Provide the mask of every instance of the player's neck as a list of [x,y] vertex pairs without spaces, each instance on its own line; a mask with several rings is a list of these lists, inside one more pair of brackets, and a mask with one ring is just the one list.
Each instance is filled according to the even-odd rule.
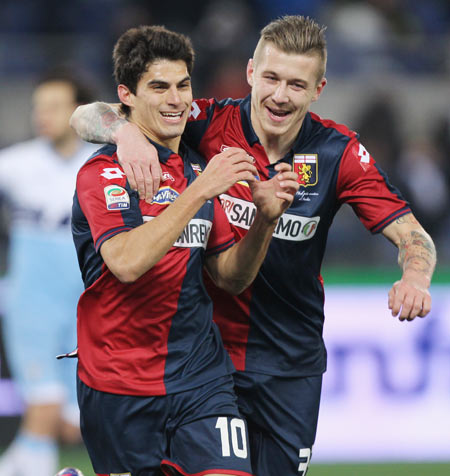
[[181,140],[181,136],[162,138],[147,127],[134,119],[131,114],[129,120],[137,125],[141,131],[147,138],[156,143],[171,150],[172,151],[177,154],[179,153],[180,144]]
[[294,128],[292,127],[283,133],[273,133],[265,128],[254,110],[252,108],[251,117],[251,121],[253,128],[265,150],[271,164],[275,163],[285,156],[291,149],[301,127],[301,124]]
[[275,163],[286,155],[292,147],[296,134],[291,137],[287,134],[281,135],[272,135],[262,132],[258,135],[267,155],[271,164]]

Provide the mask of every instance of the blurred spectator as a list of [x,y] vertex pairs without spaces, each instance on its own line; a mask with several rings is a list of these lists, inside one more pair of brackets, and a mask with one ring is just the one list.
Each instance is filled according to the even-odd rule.
[[368,95],[369,99],[363,107],[359,117],[356,121],[355,129],[360,133],[360,137],[362,142],[370,153],[375,157],[377,162],[380,166],[387,174],[396,186],[397,163],[402,149],[402,133],[400,127],[401,123],[397,113],[399,109],[394,97],[387,93],[381,91]]
[[450,99],[448,100],[449,104],[446,113],[437,119],[436,124],[433,131],[433,138],[437,147],[442,158],[442,167],[445,174],[446,180],[449,187],[450,187]]
[[[423,9],[411,8],[408,0],[369,0],[365,2],[354,0],[337,0],[324,9],[324,20],[328,27],[328,41],[330,49],[329,58],[336,58],[329,62],[329,69],[342,74],[358,73],[403,72],[412,72],[419,73],[442,70],[445,48],[426,36],[427,31],[422,20]],[[430,1],[427,9],[428,17],[436,17],[431,12],[439,11],[439,1]]]
[[[249,90],[246,86],[245,68],[248,60],[253,54],[254,39],[258,34],[253,13],[247,1],[229,0],[214,0],[209,2],[204,11],[199,15],[199,20],[193,33],[192,37],[196,51],[196,64],[194,72],[196,88],[195,95],[205,96],[204,91],[215,90],[216,94],[223,97],[225,89],[237,89],[240,97],[242,93]],[[226,73],[230,74],[227,80],[223,79]],[[197,91],[202,91],[200,95]]]
[[442,167],[443,159],[438,150],[428,138],[414,137],[406,144],[398,165],[398,174],[403,184],[400,186],[406,197],[410,202],[416,216],[427,231],[434,237],[439,235],[443,222],[448,214],[448,206],[450,199],[450,190]]
[[81,142],[69,125],[69,118],[77,105],[94,100],[91,90],[70,73],[59,71],[50,74],[41,80],[33,92],[33,120],[37,138],[0,150],[0,190],[6,195],[12,215],[10,230],[10,251],[8,263],[9,294],[7,298],[3,327],[7,355],[13,377],[26,406],[20,430],[14,441],[0,459],[0,475],[5,476],[49,476],[56,473],[58,461],[57,438],[65,438],[70,441],[79,441],[79,414],[76,400],[75,361],[58,362],[55,357],[71,346],[76,347],[76,305],[83,288],[70,229],[71,209],[76,175],[80,167],[94,150],[95,146]]

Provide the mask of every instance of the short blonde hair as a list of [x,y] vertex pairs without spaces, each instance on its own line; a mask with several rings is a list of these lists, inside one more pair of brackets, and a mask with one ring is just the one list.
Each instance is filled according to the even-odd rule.
[[297,15],[288,15],[279,18],[271,22],[262,29],[260,33],[260,39],[256,48],[254,58],[264,42],[270,42],[274,44],[277,49],[289,54],[298,54],[317,55],[321,61],[321,65],[318,72],[318,81],[325,76],[327,56],[327,49],[325,35],[326,27],[320,25],[311,18]]

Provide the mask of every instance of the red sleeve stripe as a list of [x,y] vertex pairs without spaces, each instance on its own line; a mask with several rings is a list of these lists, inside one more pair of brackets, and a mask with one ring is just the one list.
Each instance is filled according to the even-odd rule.
[[99,237],[95,245],[95,248],[97,252],[102,244],[108,239],[117,234],[122,232],[131,230],[134,227],[128,226],[123,226],[108,231],[108,232]]
[[403,208],[393,213],[387,217],[381,222],[375,226],[371,228],[371,232],[375,234],[375,233],[379,233],[381,231],[388,225],[394,221],[396,219],[409,213],[411,213],[411,209],[408,207],[403,207]]
[[221,253],[235,244],[235,240],[234,237],[232,238],[226,242],[215,247],[210,248],[206,250],[206,255],[209,256]]

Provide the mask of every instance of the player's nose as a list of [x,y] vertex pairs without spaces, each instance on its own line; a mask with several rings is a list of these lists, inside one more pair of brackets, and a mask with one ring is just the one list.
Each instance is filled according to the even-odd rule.
[[283,82],[280,82],[277,86],[275,90],[272,95],[273,100],[278,103],[283,103],[288,101],[288,97],[287,93],[288,89],[287,88],[287,84]]

